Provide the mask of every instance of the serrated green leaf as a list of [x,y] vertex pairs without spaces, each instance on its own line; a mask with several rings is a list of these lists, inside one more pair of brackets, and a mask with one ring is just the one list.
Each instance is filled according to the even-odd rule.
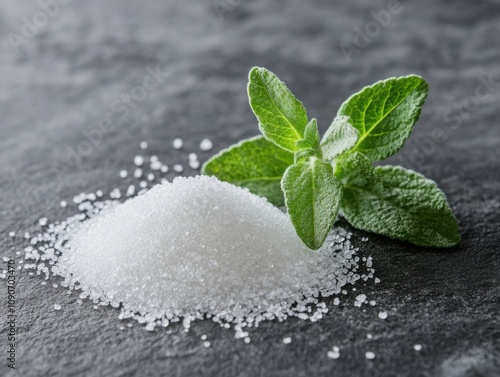
[[202,174],[215,176],[219,179],[233,184],[239,186],[247,188],[253,193],[266,198],[273,204],[277,206],[284,206],[284,198],[280,183],[283,175],[287,168],[294,163],[294,155],[278,147],[261,136],[258,136],[253,138],[247,139],[229,148],[222,151],[213,157],[202,166]]
[[299,162],[310,157],[316,157],[320,159],[322,158],[322,153],[319,142],[320,136],[317,124],[317,121],[314,117],[308,124],[305,129],[304,138],[297,142],[297,149],[298,149],[295,153],[295,163]]
[[371,86],[366,87],[346,100],[339,110],[338,115],[349,116],[353,125],[359,132],[359,138],[353,150],[364,153],[371,161],[383,160],[397,152],[403,145],[409,136],[414,125],[420,115],[421,109],[428,92],[428,86],[424,79],[414,74],[406,77],[392,78],[378,82]]
[[284,149],[293,152],[297,150],[296,142],[303,138],[305,128],[308,123],[307,113],[302,103],[294,97],[294,96],[286,86],[276,75],[264,68],[254,67],[249,74],[248,93],[250,105],[259,122],[259,126],[262,132],[267,139]]
[[283,177],[282,186],[289,215],[298,235],[309,248],[316,250],[322,246],[336,218],[339,208],[342,195],[342,183],[334,177],[331,165],[325,163],[314,157],[307,161],[292,165],[288,168]]
[[345,185],[341,208],[346,219],[356,228],[387,236],[412,243],[419,246],[432,247],[450,247],[459,243],[460,239],[457,222],[448,204],[444,193],[438,188],[434,182],[413,171],[400,167],[384,166],[375,168],[378,181],[357,181],[355,174]]
[[325,161],[331,161],[336,157],[340,155],[354,146],[358,140],[359,134],[357,130],[351,125],[349,117],[345,116],[336,116],[331,125],[325,134],[321,142],[321,147]]

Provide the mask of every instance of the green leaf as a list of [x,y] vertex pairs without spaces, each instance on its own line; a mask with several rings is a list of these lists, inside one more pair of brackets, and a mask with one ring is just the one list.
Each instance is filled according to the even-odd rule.
[[338,115],[350,116],[352,124],[359,132],[360,136],[352,151],[361,151],[372,161],[382,160],[391,156],[401,148],[410,134],[413,127],[420,115],[421,109],[428,92],[428,85],[421,77],[414,75],[404,77],[387,79],[365,88],[352,96],[339,109]]
[[356,174],[352,175],[345,185],[341,208],[346,219],[356,228],[387,236],[412,243],[419,246],[432,247],[450,247],[459,243],[460,239],[457,222],[448,204],[444,193],[438,188],[434,182],[413,171],[400,167],[385,166],[375,168],[376,179],[358,180]]
[[248,93],[250,105],[259,122],[259,126],[262,132],[267,139],[284,149],[293,152],[297,150],[296,142],[303,138],[305,129],[308,122],[307,113],[302,103],[298,101],[282,81],[274,74],[264,68],[254,67],[249,74]]
[[334,177],[331,165],[324,163],[313,156],[310,160],[293,165],[288,168],[283,177],[282,186],[289,215],[298,235],[308,247],[315,250],[320,248],[324,242],[337,216],[342,195],[342,183]]
[[358,141],[359,135],[358,131],[351,125],[349,117],[343,116],[337,116],[334,120],[322,139],[321,143],[324,159],[326,161],[331,161],[336,157],[340,155],[344,152],[352,148],[356,143]]
[[320,138],[319,132],[317,124],[317,121],[314,117],[308,124],[305,129],[304,138],[297,142],[297,149],[298,149],[295,153],[295,161],[296,163],[313,156],[322,159],[322,153],[319,142]]
[[284,197],[281,188],[280,182],[285,171],[294,161],[294,155],[276,146],[261,136],[258,136],[253,138],[247,139],[229,148],[222,151],[213,157],[202,166],[202,174],[215,176],[219,179],[223,181],[229,182],[235,185],[247,188],[253,193],[260,196],[265,197],[273,204],[277,206],[284,206]]

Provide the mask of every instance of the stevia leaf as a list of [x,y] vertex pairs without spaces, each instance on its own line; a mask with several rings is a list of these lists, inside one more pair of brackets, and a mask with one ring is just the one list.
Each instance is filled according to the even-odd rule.
[[421,109],[428,92],[428,85],[421,77],[414,75],[404,77],[392,78],[378,82],[371,86],[366,87],[346,100],[339,110],[338,115],[349,116],[353,125],[359,132],[359,138],[353,150],[364,153],[371,161],[382,160],[391,156],[399,150],[409,136],[413,127],[420,115]]
[[254,67],[249,74],[248,93],[250,105],[259,122],[259,126],[262,132],[267,139],[284,149],[293,152],[297,150],[296,142],[303,138],[305,129],[308,122],[307,113],[302,103],[294,97],[294,96],[286,86],[276,75],[264,68]]
[[345,218],[356,228],[387,236],[412,243],[419,246],[430,247],[451,247],[461,242],[457,222],[448,204],[444,193],[438,188],[434,182],[413,171],[401,167],[385,166],[374,168],[378,179],[361,181],[357,179],[355,175],[345,183],[344,194],[341,206]]
[[342,183],[334,177],[331,165],[327,164],[316,158],[312,157],[307,161],[292,165],[288,168],[283,177],[282,186],[289,215],[298,235],[308,247],[315,250],[321,247],[325,240],[336,218],[339,208],[342,195]]
[[320,138],[319,132],[317,124],[317,121],[314,117],[308,124],[305,129],[304,138],[297,142],[297,149],[298,149],[295,153],[295,163],[308,158],[314,156],[322,159],[322,153],[319,142]]
[[366,156],[359,152],[354,152],[351,154],[344,155],[336,160],[336,169],[335,174],[344,184],[356,187],[365,187],[375,185],[380,183],[380,179],[370,161]]
[[266,198],[273,204],[277,206],[284,206],[284,198],[280,183],[283,175],[287,168],[294,163],[294,155],[276,146],[261,136],[256,137],[244,140],[233,146],[220,152],[205,163],[202,168],[202,174],[207,175],[215,176],[219,179],[233,184],[239,186],[247,188],[253,193]]
[[349,117],[343,116],[337,116],[334,120],[322,139],[321,144],[323,155],[325,161],[331,161],[336,157],[353,147],[356,143],[359,137],[359,132],[351,125]]

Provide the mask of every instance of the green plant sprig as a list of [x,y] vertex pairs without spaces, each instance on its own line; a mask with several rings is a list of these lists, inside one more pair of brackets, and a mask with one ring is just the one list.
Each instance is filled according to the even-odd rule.
[[298,235],[309,248],[316,250],[322,246],[339,212],[356,228],[426,247],[451,247],[460,242],[458,225],[444,194],[434,182],[413,171],[397,166],[372,166],[374,162],[386,159],[402,148],[419,116],[428,92],[428,85],[421,77],[414,75],[383,80],[363,89],[345,101],[324,136],[320,138],[316,119],[309,119],[303,105],[277,76],[264,68],[254,67],[249,74],[248,93],[250,105],[259,122],[259,127],[263,135],[248,139],[222,151],[204,164],[201,173],[247,188],[254,194],[265,197],[276,206],[285,206]]

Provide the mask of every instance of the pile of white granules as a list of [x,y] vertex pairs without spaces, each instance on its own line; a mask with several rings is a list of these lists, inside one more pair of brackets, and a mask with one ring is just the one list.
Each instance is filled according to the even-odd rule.
[[[357,249],[350,242],[350,234],[341,228],[334,228],[322,248],[317,251],[309,250],[297,236],[288,216],[265,200],[243,189],[210,177],[199,176],[192,178],[176,177],[173,182],[164,181],[147,190],[142,183],[138,197],[129,187],[126,201],[120,204],[121,192],[117,189],[111,191],[110,200],[103,200],[103,193],[81,194],[74,199],[81,212],[61,222],[50,223],[44,220],[42,234],[27,237],[32,245],[25,249],[24,268],[48,279],[55,274],[65,279],[61,285],[80,295],[78,303],[85,299],[93,300],[95,305],[121,308],[119,319],[133,318],[151,331],[158,327],[166,327],[173,322],[180,322],[187,331],[193,321],[208,318],[227,328],[234,327],[237,337],[250,342],[248,328],[256,327],[261,321],[294,317],[317,322],[328,310],[321,298],[346,294],[346,286],[373,278],[372,258],[357,256]],[[142,159],[135,164],[146,169]],[[332,303],[339,305],[338,297]],[[122,179],[128,175],[120,172]]]

